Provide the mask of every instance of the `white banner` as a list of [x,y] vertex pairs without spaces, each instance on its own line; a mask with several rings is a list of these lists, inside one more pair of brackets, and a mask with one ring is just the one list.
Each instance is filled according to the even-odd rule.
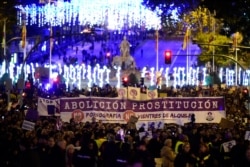
[[138,117],[138,122],[137,124],[143,122],[156,122],[173,123],[181,125],[180,120],[182,124],[191,122],[190,116],[194,113],[195,113],[196,123],[219,123],[221,119],[225,117],[225,114],[219,111],[214,111],[213,114],[213,120],[209,121],[206,119],[208,114],[204,112],[198,111],[181,111],[183,112],[175,111],[158,111],[151,113],[153,112],[134,112],[130,110],[128,110],[124,112],[119,112],[113,111],[115,112],[99,111],[83,111],[79,109],[77,109],[72,112],[61,112],[61,116],[62,120],[67,122],[72,118],[73,118],[78,121],[76,122],[81,122],[92,121],[93,117],[97,120],[102,120],[103,122],[118,123],[122,123],[126,124],[132,115]]
[[[224,98],[222,97],[170,97],[154,99],[143,101],[114,98],[94,97],[67,97],[54,100],[39,98],[38,107],[39,116],[52,116],[54,113],[60,115],[62,120],[66,122],[73,118],[78,122],[84,122],[93,120],[114,123],[122,123],[126,124],[130,119],[131,115],[139,119],[137,123],[143,122],[137,125],[137,129],[141,125],[146,122],[148,127],[148,123],[155,124],[155,128],[159,128],[156,125],[160,124],[160,128],[162,128],[162,123],[173,123],[181,125],[191,122],[191,116],[195,115],[195,123],[220,123],[222,118],[225,118]],[[60,113],[57,109],[60,102]]]
[[59,117],[60,113],[59,111],[60,105],[60,99],[51,99],[43,98],[39,97],[38,100],[38,108],[39,116],[43,116],[58,115]]

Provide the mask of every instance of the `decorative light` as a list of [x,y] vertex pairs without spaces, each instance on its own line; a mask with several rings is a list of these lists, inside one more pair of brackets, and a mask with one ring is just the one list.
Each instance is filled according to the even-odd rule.
[[88,88],[91,88],[92,81],[91,74],[91,67],[89,64],[87,67],[87,74],[88,84]]
[[[99,73],[98,74],[99,85],[100,87],[103,87],[103,75],[105,70],[100,68],[98,65]],[[99,64],[98,64],[99,65]]]
[[184,71],[185,71],[185,68],[183,67],[181,68],[180,66],[180,74],[181,82],[180,86],[183,86],[185,83],[185,75],[186,75]]
[[191,81],[191,85],[196,85],[196,81],[195,83],[196,77],[196,72],[197,74],[196,69],[191,68],[192,70],[192,76]]
[[169,68],[167,67],[165,71],[165,76],[166,84],[167,88],[169,85],[169,81],[168,83],[169,79]]
[[13,63],[9,63],[9,77],[13,79],[14,77],[14,67],[15,67]]
[[177,82],[178,81],[175,81],[179,79],[179,75],[177,73],[177,69],[175,66],[173,69],[174,72],[173,73],[174,80],[173,83],[173,87],[176,88]]
[[248,81],[246,85],[245,83],[245,86],[249,86],[250,84],[250,70],[246,70],[247,75],[248,79],[247,78]]
[[120,88],[121,84],[121,73],[120,75],[121,67],[119,66],[118,65],[116,73],[117,83],[116,87],[119,88]]
[[[31,74],[34,74],[35,70],[34,65],[33,63],[30,64],[31,68]],[[35,80],[35,76],[33,75],[31,75],[33,80]]]
[[226,68],[226,84],[230,86],[234,85],[234,72],[235,74],[234,70],[229,70],[231,69]]
[[[142,27],[147,28],[145,29],[155,28],[160,26],[160,19],[157,14],[157,12],[153,12],[142,5],[142,0],[107,0],[103,1],[97,0],[71,0],[71,2],[63,2],[59,1],[54,3],[49,3],[42,6],[38,6],[34,4],[30,5],[22,6],[18,6],[22,11],[26,13],[26,19],[29,25],[36,25],[40,27],[47,25],[56,26],[61,26],[66,25],[70,26],[79,25],[84,25],[88,24],[93,25],[103,25],[108,27],[108,29],[114,29],[119,30],[124,28],[128,29],[135,26]],[[19,20],[19,25],[21,25],[22,17],[20,13],[18,14]]]
[[[103,86],[104,82],[110,84],[110,72],[112,71],[105,66],[102,69],[98,63],[93,70],[89,64],[86,68],[85,64],[78,65],[74,66],[72,65],[68,66],[64,65],[62,70],[61,64],[57,64],[50,67],[53,69],[52,78],[57,77],[59,73],[64,76],[66,87],[67,89],[71,85],[75,85],[80,89],[87,81],[87,85],[90,89],[93,83],[97,84],[101,87]],[[174,67],[173,70],[174,81],[172,83],[175,88],[178,85],[182,86],[188,83],[185,79],[185,67]],[[13,77],[13,82],[15,83],[21,73],[22,68],[22,64],[18,65],[11,62],[8,68],[9,74],[12,79]],[[250,86],[250,70],[244,70],[240,69],[239,78],[239,84],[246,86]],[[199,73],[201,69],[199,67],[195,68],[190,68],[190,85],[199,85]],[[25,64],[23,69],[25,78],[26,80],[30,73],[34,77],[35,68],[40,67],[37,63],[35,64],[31,63],[29,64]],[[227,68],[226,67],[225,72],[226,85],[235,85],[234,80],[235,74],[234,70]],[[116,75],[115,80],[112,80],[116,87],[119,88],[121,83],[121,67],[116,67]],[[159,72],[167,79],[165,83],[167,87],[173,86],[169,84],[169,68],[161,68]],[[153,66],[150,70],[150,86],[155,85],[155,70]],[[207,69],[202,67],[203,78],[203,82],[202,80],[203,85],[206,85],[205,79]],[[3,64],[0,68],[1,69],[0,74],[1,78],[5,73],[5,69]],[[146,68],[143,68],[141,72],[141,77],[145,77],[146,73]],[[222,67],[219,72],[219,76],[222,81],[223,73],[224,69]],[[48,63],[43,67],[49,68]],[[16,70],[16,74],[14,74],[14,67]]]
[[92,73],[93,83],[96,84],[97,82],[96,83],[97,79],[96,81],[97,71],[97,66],[95,66]]
[[147,71],[146,69],[148,68],[144,67],[142,70],[141,75],[142,78],[145,78],[145,75]]
[[68,66],[64,65],[64,75],[63,75],[65,79],[65,83],[67,90],[69,86],[69,70]]
[[155,81],[154,83],[155,77],[154,70],[155,70],[153,66],[150,70],[151,71],[151,75],[149,76],[151,76],[150,81],[150,86],[151,86],[155,85]]
[[81,76],[82,66],[78,65],[76,67],[77,70],[76,75],[78,83],[78,88],[80,91],[81,87],[81,83],[82,79]]
[[242,70],[243,69],[239,68],[238,73],[238,83],[242,82],[241,81],[241,76]]
[[106,79],[105,80],[108,85],[110,83],[109,80],[110,77],[109,77],[111,70],[109,69],[105,66],[104,67],[105,71],[106,69]]
[[197,67],[196,72],[196,85],[199,86],[199,74],[200,70],[199,67]]
[[247,70],[243,72],[242,76],[243,78],[242,77],[243,83],[244,86],[249,86],[250,84],[250,70]]
[[82,71],[83,69],[82,74],[82,79],[85,79],[86,72],[87,72],[85,64],[82,64]]
[[203,85],[206,85],[206,70],[208,69],[204,68],[203,69],[203,82],[202,80]]

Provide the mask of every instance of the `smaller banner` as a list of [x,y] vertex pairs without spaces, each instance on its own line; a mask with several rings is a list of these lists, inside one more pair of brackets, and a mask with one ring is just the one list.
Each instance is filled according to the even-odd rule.
[[147,100],[149,100],[158,98],[158,93],[157,89],[153,89],[155,90],[147,90]]
[[162,121],[152,121],[148,122],[148,127],[151,129],[163,129],[164,127],[164,122]]
[[136,128],[137,130],[142,129],[144,129],[146,131],[150,129],[163,129],[164,127],[164,122],[162,121],[150,121],[148,122],[137,122],[136,124]]
[[245,140],[246,140],[250,141],[250,131],[246,131],[245,134]]
[[139,130],[141,129],[148,130],[148,122],[137,122],[136,125],[136,129]]
[[128,92],[127,94],[127,88],[120,88],[118,89],[117,90],[118,94],[118,98],[123,98],[127,99],[128,95],[127,97]]
[[139,136],[140,140],[145,137],[149,139],[152,139],[153,135],[152,137],[152,131],[147,131],[143,132],[139,132]]
[[128,99],[135,100],[140,100],[141,97],[140,88],[134,87],[128,87]]
[[221,145],[223,145],[224,152],[226,152],[226,153],[231,151],[232,147],[236,145],[236,141],[234,140],[230,140],[232,141],[225,142]]
[[60,106],[60,99],[51,99],[43,98],[39,97],[38,100],[38,108],[39,116],[43,116],[58,115],[60,114],[59,110]]
[[147,94],[145,93],[141,93],[140,101],[141,100],[142,101],[147,100]]
[[24,120],[22,125],[22,129],[24,129],[30,131],[34,130],[35,124],[35,123],[30,121]]

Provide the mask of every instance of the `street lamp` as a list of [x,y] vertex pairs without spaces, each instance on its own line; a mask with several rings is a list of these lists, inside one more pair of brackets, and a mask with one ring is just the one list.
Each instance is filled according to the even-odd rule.
[[4,18],[3,21],[4,22],[3,25],[3,42],[2,40],[3,54],[5,55],[3,55],[6,62],[5,62],[5,69],[7,69],[7,64],[6,63],[7,63],[6,54],[6,26],[7,18]]
[[[241,33],[238,32],[234,33],[232,37],[233,37],[233,48],[235,52],[235,58],[237,62],[238,60],[238,52],[237,54],[238,50],[238,43],[241,42],[239,38],[240,38],[240,34]],[[236,62],[235,64],[235,74],[236,72],[235,77],[235,84],[237,87],[238,83],[238,73],[237,75],[238,71],[238,66]]]
[[[208,13],[211,21],[210,21],[212,26],[212,30],[213,36],[211,40],[211,42],[216,39],[214,39],[215,37],[215,25],[216,21],[215,23],[215,18],[214,18],[216,14],[215,10],[214,12],[211,16],[211,13],[208,9]],[[213,45],[213,49],[212,53],[213,51],[212,65],[212,72],[216,71],[215,70],[215,65],[214,56],[215,52],[215,48]]]

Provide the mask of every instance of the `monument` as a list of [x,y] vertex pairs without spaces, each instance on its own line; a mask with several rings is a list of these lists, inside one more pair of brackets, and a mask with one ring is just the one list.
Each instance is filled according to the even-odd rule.
[[123,39],[123,40],[120,45],[120,51],[122,58],[123,62],[124,61],[128,58],[129,55],[130,57],[130,44],[127,40],[125,35]]
[[113,58],[112,65],[115,66],[121,66],[122,70],[135,69],[136,65],[134,59],[130,54],[130,44],[125,35],[124,37],[120,44],[120,56],[116,56]]

